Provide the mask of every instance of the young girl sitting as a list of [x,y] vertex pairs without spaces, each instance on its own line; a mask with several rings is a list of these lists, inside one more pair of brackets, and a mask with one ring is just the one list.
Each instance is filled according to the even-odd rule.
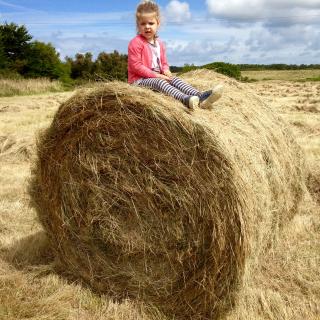
[[138,5],[136,13],[136,20],[138,35],[130,41],[128,48],[128,83],[150,88],[167,94],[179,100],[188,108],[192,109],[200,105],[205,108],[209,106],[215,101],[221,97],[223,86],[219,85],[208,91],[200,92],[177,77],[173,77],[170,71],[167,60],[164,44],[158,37],[157,32],[160,26],[160,10],[158,6],[155,2],[146,0]]

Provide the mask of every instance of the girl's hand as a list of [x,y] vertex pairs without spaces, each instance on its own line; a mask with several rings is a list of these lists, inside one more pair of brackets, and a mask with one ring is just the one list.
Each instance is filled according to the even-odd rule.
[[157,74],[157,78],[160,78],[169,82],[171,82],[172,78],[172,75],[171,77],[164,74]]
[[168,76],[168,77],[172,78],[172,72],[171,74],[170,70],[166,70],[165,72],[164,70],[164,75]]

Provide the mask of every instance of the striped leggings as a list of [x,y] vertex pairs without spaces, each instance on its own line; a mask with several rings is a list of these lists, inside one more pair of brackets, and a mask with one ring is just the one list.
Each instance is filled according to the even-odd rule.
[[140,80],[138,83],[139,86],[147,87],[157,91],[162,92],[175,98],[183,103],[187,103],[187,99],[191,96],[201,96],[201,93],[190,85],[184,82],[178,77],[174,77],[170,83],[164,79],[154,78],[148,78]]

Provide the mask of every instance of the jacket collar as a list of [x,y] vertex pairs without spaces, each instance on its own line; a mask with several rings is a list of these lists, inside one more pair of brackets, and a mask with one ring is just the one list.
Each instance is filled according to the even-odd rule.
[[[148,41],[145,37],[140,34],[136,35],[145,42],[148,43]],[[160,44],[159,37],[156,38],[156,39],[156,42],[157,40]]]

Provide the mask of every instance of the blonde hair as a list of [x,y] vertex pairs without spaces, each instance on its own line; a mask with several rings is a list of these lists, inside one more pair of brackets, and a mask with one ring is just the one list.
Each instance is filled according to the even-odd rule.
[[154,14],[159,23],[160,21],[160,9],[159,7],[154,1],[150,0],[142,0],[138,6],[136,10],[136,26],[138,31],[138,25],[140,17],[147,14]]

